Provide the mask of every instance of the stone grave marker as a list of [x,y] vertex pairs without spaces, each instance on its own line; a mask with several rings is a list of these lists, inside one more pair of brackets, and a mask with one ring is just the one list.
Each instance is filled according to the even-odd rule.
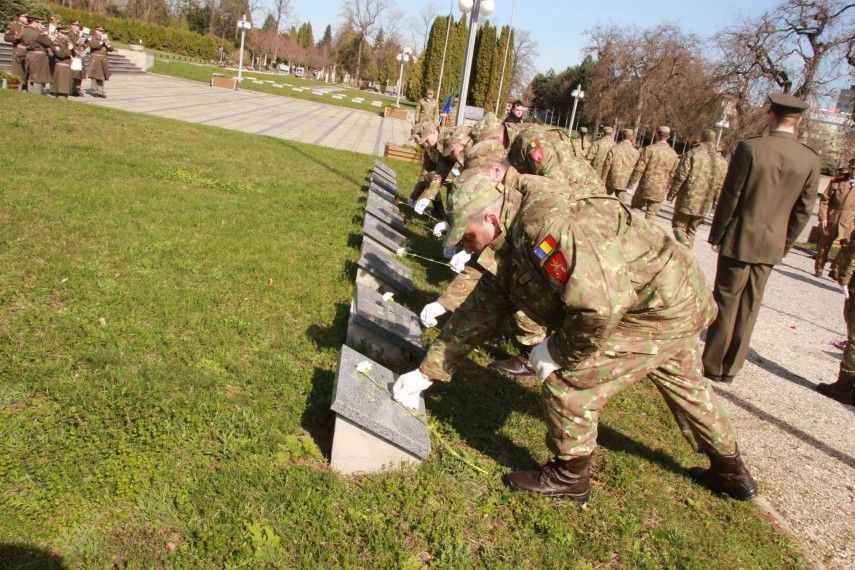
[[[394,373],[347,346],[342,346],[334,388],[331,408],[336,416],[331,457],[331,467],[340,473],[373,473],[417,465],[431,453],[430,435],[426,425],[424,401],[420,401],[418,411],[408,409],[392,399],[391,388],[397,378]],[[370,366],[368,377],[356,368],[366,361]]]
[[372,183],[369,187],[369,195],[374,194],[378,197],[385,200],[393,205],[397,206],[396,195],[392,194],[376,185]]
[[404,229],[405,223],[405,219],[400,213],[399,208],[378,197],[373,193],[369,193],[366,205],[366,212],[375,217],[399,231]]
[[377,170],[381,171],[386,174],[388,178],[392,180],[396,180],[396,172],[384,163],[379,161],[375,161],[374,165],[373,170],[377,171]]
[[425,352],[420,323],[418,316],[403,306],[393,301],[384,299],[382,294],[364,285],[356,284],[348,323],[346,344],[388,366],[412,366],[415,361],[422,358]]
[[334,94],[336,95],[332,95],[332,98],[337,100],[341,100],[344,99],[344,95],[338,94]]
[[361,254],[358,264],[356,278],[356,284],[366,286],[382,294],[392,293],[400,300],[413,290],[412,273],[411,269],[402,263],[384,248],[377,245],[372,240],[363,240]]
[[275,84],[271,85],[275,88],[280,88],[280,89],[284,87],[282,84],[273,83]]
[[376,107],[380,107],[382,106],[382,102],[378,101],[372,101],[371,104],[371,106]]
[[363,236],[372,239],[380,245],[390,250],[393,254],[397,254],[400,249],[406,249],[407,244],[406,237],[370,214],[366,213],[363,228]]
[[313,96],[314,95],[323,96],[325,93],[321,91],[312,91]]
[[352,98],[352,102],[357,103],[361,103],[365,100],[362,98]]
[[292,87],[292,91],[298,92],[302,92],[305,90],[302,88],[296,87]]
[[390,181],[377,173],[372,173],[372,182],[383,189],[393,194],[397,194],[397,188],[395,183]]

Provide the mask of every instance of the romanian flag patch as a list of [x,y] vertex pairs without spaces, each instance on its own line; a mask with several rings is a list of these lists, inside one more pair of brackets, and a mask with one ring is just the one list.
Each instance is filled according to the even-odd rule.
[[557,241],[550,234],[535,248],[534,252],[538,259],[543,260],[547,258],[555,249],[557,246]]
[[569,272],[566,260],[562,252],[557,251],[545,265],[548,274],[561,283],[566,283],[569,278]]
[[537,163],[541,163],[544,157],[544,151],[539,139],[535,139],[530,142],[527,148],[527,153],[531,159]]

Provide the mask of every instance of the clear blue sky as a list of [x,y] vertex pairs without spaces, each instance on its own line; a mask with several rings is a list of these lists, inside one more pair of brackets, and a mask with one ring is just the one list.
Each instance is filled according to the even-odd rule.
[[[679,23],[683,29],[705,36],[727,25],[740,15],[755,16],[777,4],[779,0],[719,0],[704,2],[693,0],[541,0],[537,2],[517,0],[513,25],[521,29],[529,30],[537,42],[540,55],[536,63],[539,72],[552,68],[558,71],[580,62],[587,40],[585,33],[598,22],[630,26],[651,27],[668,20]],[[341,22],[339,15],[342,0],[291,0],[298,22],[311,22],[315,35],[319,37],[326,25],[331,24],[335,30]],[[495,0],[496,9],[490,20],[495,25],[507,25],[510,21],[514,0]],[[418,14],[431,0],[393,0],[398,8],[409,14]],[[440,7],[437,14],[447,14],[452,2],[448,0],[433,0],[433,4]],[[460,14],[456,0],[453,3],[455,16],[459,18]],[[406,25],[401,24],[402,30],[407,37]],[[262,4],[273,3],[269,0]]]

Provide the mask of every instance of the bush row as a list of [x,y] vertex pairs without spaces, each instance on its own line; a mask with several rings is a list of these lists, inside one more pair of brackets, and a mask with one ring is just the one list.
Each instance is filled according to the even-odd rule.
[[137,20],[108,17],[100,14],[67,8],[59,5],[52,4],[51,8],[54,14],[60,17],[64,24],[78,18],[83,27],[87,27],[92,30],[99,25],[103,26],[112,40],[130,44],[142,43],[146,48],[206,59],[216,59],[221,42],[220,38],[209,35],[202,35],[192,32],[179,30],[154,24],[148,24]]

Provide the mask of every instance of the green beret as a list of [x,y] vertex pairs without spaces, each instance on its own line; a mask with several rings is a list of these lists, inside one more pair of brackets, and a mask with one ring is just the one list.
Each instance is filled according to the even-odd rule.
[[485,173],[478,173],[467,180],[454,192],[453,199],[450,205],[449,218],[449,228],[445,243],[445,247],[455,246],[462,238],[469,220],[483,210],[502,195],[492,177]]
[[475,142],[479,142],[496,131],[502,124],[494,112],[488,112],[472,127],[470,134]]
[[802,113],[811,107],[804,101],[791,95],[779,93],[773,93],[768,95],[768,99],[770,104],[770,111],[781,117],[799,117]]

